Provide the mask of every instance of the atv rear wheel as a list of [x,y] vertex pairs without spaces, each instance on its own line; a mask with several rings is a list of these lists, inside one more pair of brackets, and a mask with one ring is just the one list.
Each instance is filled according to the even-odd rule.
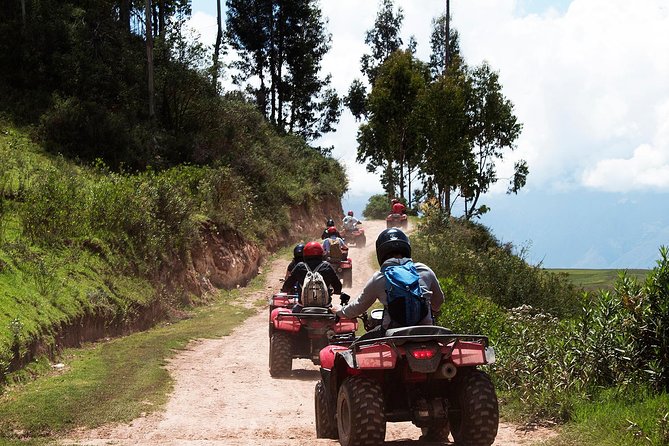
[[275,331],[270,340],[269,368],[270,374],[273,377],[287,376],[291,373],[292,365],[292,337],[288,333],[281,331]]
[[379,384],[375,381],[365,378],[353,376],[346,379],[340,388],[337,401],[337,425],[340,444],[344,446],[377,446],[384,442],[386,427],[386,422],[384,410],[383,392]]
[[450,425],[454,440],[460,446],[488,446],[492,445],[497,434],[499,419],[498,403],[493,384],[487,374],[478,370],[474,370],[462,378],[456,399],[456,411],[449,414]]
[[315,414],[316,434],[317,438],[322,438],[337,439],[338,435],[336,422],[333,409],[328,401],[328,397],[323,382],[319,381],[316,385],[315,390]]
[[366,237],[363,233],[356,242],[356,246],[362,248],[364,248],[366,245]]

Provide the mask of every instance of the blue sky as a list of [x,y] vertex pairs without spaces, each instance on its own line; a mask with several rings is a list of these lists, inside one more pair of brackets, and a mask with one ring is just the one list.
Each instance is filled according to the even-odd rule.
[[[653,267],[660,245],[669,245],[669,15],[667,0],[557,0],[450,0],[453,25],[460,31],[462,52],[470,66],[486,61],[499,72],[505,95],[515,104],[515,111],[524,128],[516,149],[498,168],[500,179],[509,176],[514,160],[527,159],[530,169],[527,186],[516,196],[505,195],[503,182],[483,199],[493,209],[481,219],[500,239],[528,249],[528,260],[549,267],[622,268]],[[364,33],[372,26],[378,5],[376,0],[321,0],[321,7],[333,37],[332,49],[324,59],[323,72],[332,74],[333,86],[343,95],[353,79],[360,78],[359,58],[369,50],[364,44]],[[334,155],[345,164],[352,184],[343,206],[359,212],[370,195],[381,191],[378,179],[355,162],[357,122],[345,111],[336,133],[325,136],[320,143],[335,146]],[[445,0],[395,0],[404,10],[403,38],[414,35],[418,42],[418,57],[428,59],[430,21],[445,9]],[[213,43],[215,36],[215,0],[197,0],[193,2],[193,27],[200,31],[203,41]]]

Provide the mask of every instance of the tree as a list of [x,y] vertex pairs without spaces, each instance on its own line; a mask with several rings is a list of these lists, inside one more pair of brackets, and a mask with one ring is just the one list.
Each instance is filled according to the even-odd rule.
[[212,83],[214,87],[218,89],[218,79],[220,72],[220,62],[219,58],[222,41],[223,34],[222,23],[222,19],[221,0],[216,0],[217,8],[217,34],[216,41],[214,47],[213,61],[212,70]]
[[[487,211],[487,206],[477,207],[481,195],[485,193],[498,181],[496,167],[496,162],[503,159],[505,149],[514,150],[516,141],[520,134],[522,127],[513,113],[513,104],[502,93],[498,74],[492,70],[486,62],[470,71],[471,87],[467,103],[467,111],[469,123],[468,137],[471,145],[471,156],[465,166],[464,178],[460,188],[465,201],[465,218],[470,219]],[[529,170],[526,162],[522,160],[515,163],[513,176],[507,193],[515,193],[524,186]]]
[[379,66],[384,63],[387,58],[402,46],[403,42],[399,35],[404,17],[403,10],[399,7],[394,13],[393,8],[393,0],[381,0],[380,7],[376,17],[374,27],[366,32],[365,39],[365,43],[371,47],[371,54],[366,54],[361,57],[361,70],[367,77],[370,84],[374,84]]
[[417,147],[417,138],[414,109],[419,95],[426,85],[429,74],[426,65],[414,57],[410,51],[398,50],[389,57],[379,68],[374,84],[367,100],[368,122],[360,126],[358,137],[358,162],[367,162],[368,171],[375,171],[382,167],[382,183],[388,195],[394,195],[397,188],[404,199],[411,171],[418,164]]
[[284,133],[296,133],[310,139],[316,138],[325,132],[331,131],[340,114],[340,99],[330,87],[330,77],[320,78],[322,58],[330,48],[331,35],[326,33],[321,11],[316,0],[227,0],[227,33],[230,44],[238,53],[241,59],[232,65],[240,72],[232,79],[239,84],[246,83],[246,89],[254,95],[257,106],[272,124]]
[[[432,31],[430,40],[432,52],[431,52],[429,65],[433,78],[445,75],[446,59],[448,54],[449,66],[456,60],[458,64],[462,63],[459,45],[459,35],[456,29],[447,26],[446,14],[444,14],[432,20]],[[446,40],[446,32],[449,32],[449,41],[448,52],[445,44]]]
[[422,158],[421,171],[428,186],[438,198],[440,208],[445,210],[447,215],[451,215],[451,192],[456,190],[461,183],[464,174],[463,170],[467,159],[470,155],[470,148],[468,136],[468,118],[466,112],[466,104],[468,85],[466,74],[452,67],[448,76],[440,76],[423,91],[419,98],[417,121]]

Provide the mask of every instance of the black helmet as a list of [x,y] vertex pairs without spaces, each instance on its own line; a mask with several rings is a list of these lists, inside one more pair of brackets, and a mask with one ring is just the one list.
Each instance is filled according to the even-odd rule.
[[329,218],[326,223],[327,228],[328,227],[332,227],[335,226],[335,222],[334,221],[332,218]]
[[295,261],[296,260],[302,261],[303,259],[303,253],[305,245],[304,243],[298,243],[294,248],[293,253]]
[[409,239],[405,233],[399,229],[395,228],[388,228],[380,233],[376,241],[376,252],[379,265],[382,265],[384,261],[396,254],[400,254],[405,257],[411,257],[411,247]]

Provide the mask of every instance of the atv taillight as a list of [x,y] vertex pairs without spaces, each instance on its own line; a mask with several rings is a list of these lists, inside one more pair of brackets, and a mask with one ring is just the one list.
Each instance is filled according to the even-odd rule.
[[422,360],[430,359],[435,355],[436,351],[431,349],[417,349],[419,350],[414,350],[410,352],[413,357],[417,359]]

